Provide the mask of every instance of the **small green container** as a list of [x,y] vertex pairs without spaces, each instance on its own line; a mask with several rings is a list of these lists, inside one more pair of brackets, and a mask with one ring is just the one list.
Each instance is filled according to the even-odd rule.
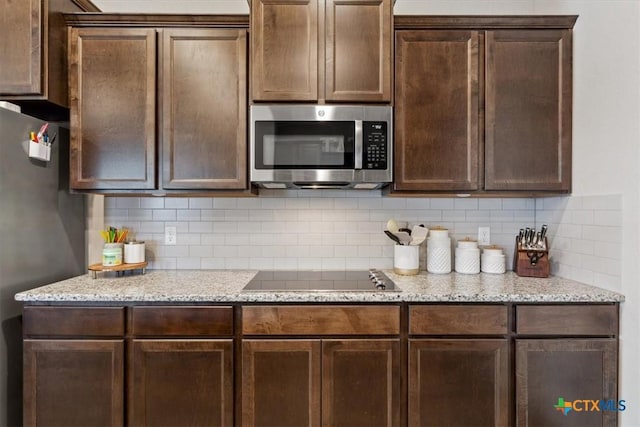
[[123,243],[105,243],[103,248],[102,255],[102,265],[106,267],[111,267],[121,265],[123,262]]

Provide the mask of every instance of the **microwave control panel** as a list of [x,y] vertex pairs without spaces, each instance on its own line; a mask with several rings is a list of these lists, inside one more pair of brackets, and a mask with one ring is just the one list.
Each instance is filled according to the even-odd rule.
[[387,126],[387,122],[371,122],[365,121],[363,124],[363,155],[362,168],[372,170],[386,170],[388,161],[388,147]]

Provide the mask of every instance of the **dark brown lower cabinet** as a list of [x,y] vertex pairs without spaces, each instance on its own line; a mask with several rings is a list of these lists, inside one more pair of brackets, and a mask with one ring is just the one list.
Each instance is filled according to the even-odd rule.
[[102,307],[26,306],[24,310],[24,426],[197,426],[318,427],[349,426],[357,427],[436,426],[616,427],[619,410],[625,409],[617,394],[619,307],[618,303],[582,304],[465,304],[412,303],[407,305],[328,305],[164,306]]
[[26,339],[24,345],[24,426],[54,426],[77,427],[120,426],[124,425],[124,408],[123,404],[124,388],[124,340],[58,340],[48,339],[36,340]]
[[400,377],[399,340],[346,339],[342,340],[244,340],[243,345],[243,402],[242,406],[243,426],[368,426],[398,426],[400,418]]
[[400,422],[400,362],[399,358],[400,342],[396,339],[381,339],[377,340],[359,339],[343,340],[322,340],[322,426],[348,426],[389,427],[398,426]]
[[409,426],[507,426],[509,422],[509,345],[507,339],[410,339],[409,344],[409,410],[408,414]]
[[564,427],[616,426],[618,405],[617,394],[617,339],[570,339],[516,339],[516,399],[517,425],[530,427],[539,426],[551,427],[555,426]]
[[231,426],[233,418],[233,385],[232,340],[136,340],[131,343],[132,359],[129,381],[129,425],[138,426]]
[[244,340],[242,346],[242,426],[269,427],[292,427],[303,426],[320,427],[320,366],[321,340]]

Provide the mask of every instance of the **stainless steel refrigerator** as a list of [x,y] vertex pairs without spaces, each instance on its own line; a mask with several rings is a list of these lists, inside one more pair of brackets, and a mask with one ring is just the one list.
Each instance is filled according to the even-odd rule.
[[63,126],[50,124],[49,135],[58,134],[52,147],[51,160],[47,162],[28,158],[29,132],[38,131],[44,122],[0,107],[0,317],[2,336],[0,343],[0,426],[22,425],[22,368],[21,315],[22,305],[13,299],[16,293],[85,273],[85,196],[70,194],[68,188],[68,167],[69,131]]

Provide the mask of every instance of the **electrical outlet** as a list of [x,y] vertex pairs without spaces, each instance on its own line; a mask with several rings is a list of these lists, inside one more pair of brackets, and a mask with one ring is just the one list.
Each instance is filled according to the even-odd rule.
[[177,231],[176,226],[165,226],[165,245],[176,245],[177,243]]
[[490,227],[478,227],[478,245],[483,246],[491,245],[490,244]]

